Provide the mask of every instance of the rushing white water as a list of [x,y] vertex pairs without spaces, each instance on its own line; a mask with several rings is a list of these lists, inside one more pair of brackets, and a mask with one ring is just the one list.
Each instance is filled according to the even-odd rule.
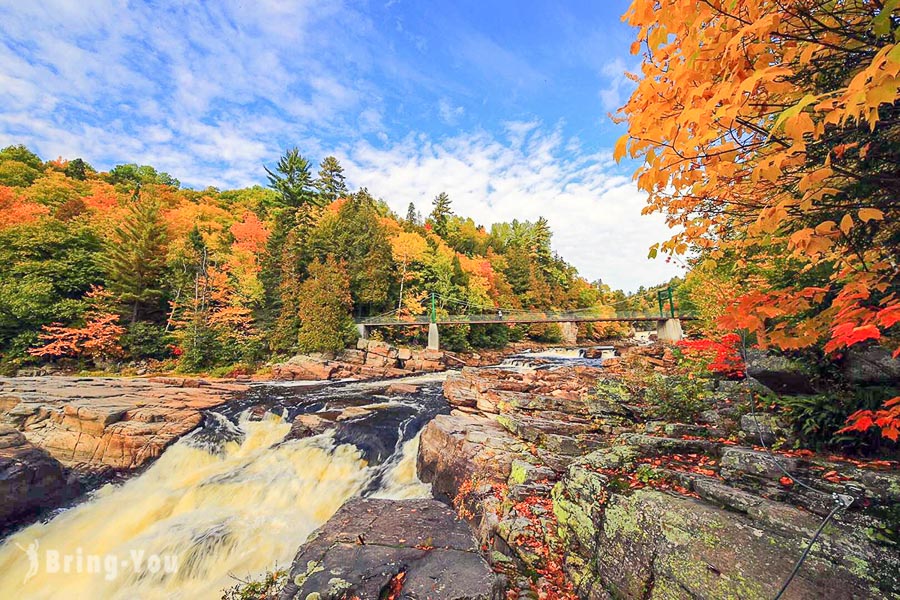
[[[256,576],[274,565],[288,566],[299,545],[349,498],[363,490],[377,469],[369,468],[354,445],[337,445],[329,434],[281,443],[291,425],[269,414],[263,421],[240,420],[241,441],[228,441],[214,452],[186,439],[174,444],[144,473],[118,486],[107,485],[88,501],[62,513],[46,523],[32,525],[10,537],[0,548],[0,598],[56,599],[221,598],[222,590],[236,583],[234,577]],[[426,497],[431,493],[415,476],[415,459],[418,437],[404,443],[402,454],[382,472],[376,496],[393,498]]]

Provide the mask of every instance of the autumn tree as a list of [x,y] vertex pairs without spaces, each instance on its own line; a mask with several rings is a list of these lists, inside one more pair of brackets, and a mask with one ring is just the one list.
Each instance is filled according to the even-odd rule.
[[337,351],[343,349],[354,336],[353,322],[350,316],[352,309],[352,299],[350,293],[350,279],[344,264],[329,256],[322,262],[316,260],[310,265],[308,277],[300,286],[298,297],[298,314],[301,322],[298,333],[298,348],[303,352],[316,352]]
[[39,337],[41,345],[27,351],[33,356],[53,359],[60,358],[86,358],[96,362],[105,361],[121,356],[123,352],[120,341],[126,329],[119,324],[120,316],[105,309],[107,295],[102,288],[94,287],[84,298],[93,305],[85,312],[82,326],[65,326],[59,323],[44,326]]
[[128,310],[130,320],[133,324],[146,311],[157,310],[164,293],[160,279],[166,263],[166,249],[167,233],[158,202],[141,194],[139,186],[135,191],[122,224],[115,228],[111,238],[107,243],[103,263],[105,267],[108,288]]
[[323,199],[327,202],[331,202],[340,197],[346,196],[348,191],[342,167],[337,159],[333,156],[328,156],[320,162],[320,167],[315,185]]
[[628,122],[628,134],[617,143],[615,155],[644,159],[636,175],[639,187],[650,195],[646,212],[661,212],[678,232],[659,249],[679,255],[693,248],[712,261],[733,261],[732,277],[741,287],[722,326],[752,331],[759,344],[791,349],[820,345],[830,354],[867,340],[880,341],[900,352],[896,325],[900,320],[900,284],[896,259],[900,251],[900,144],[900,87],[900,26],[896,4],[870,0],[834,3],[794,1],[775,3],[752,0],[669,1],[635,0],[624,18],[639,31],[631,50],[644,53],[636,89],[620,113]]
[[408,232],[401,230],[391,237],[390,242],[394,260],[399,267],[399,278],[400,282],[399,297],[397,307],[399,311],[404,305],[403,299],[404,287],[411,277],[411,267],[414,262],[421,261],[424,257],[428,247],[427,242],[422,236],[414,232]]

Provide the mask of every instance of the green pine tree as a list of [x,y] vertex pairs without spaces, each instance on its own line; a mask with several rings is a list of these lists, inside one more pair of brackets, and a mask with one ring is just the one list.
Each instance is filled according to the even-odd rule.
[[139,185],[135,190],[128,212],[121,226],[117,227],[107,245],[103,262],[106,272],[107,289],[126,307],[132,323],[136,322],[144,312],[154,312],[159,308],[163,294],[161,278],[166,262],[167,229],[162,219],[159,204],[154,200],[142,197]]
[[315,184],[320,194],[327,202],[331,202],[340,197],[345,197],[348,191],[342,167],[337,159],[332,156],[327,156],[320,164],[320,169]]
[[449,217],[452,213],[451,206],[451,201],[448,195],[444,191],[432,200],[433,209],[430,216],[435,232],[442,236],[447,235],[447,226]]
[[410,202],[408,206],[406,217],[405,219],[406,223],[413,225],[418,225],[418,214],[414,203]]
[[279,160],[274,172],[267,167],[264,167],[269,181],[269,187],[279,193],[282,203],[286,206],[297,208],[309,204],[318,204],[317,191],[311,174],[309,161],[300,154],[299,149],[295,147],[287,151]]
[[308,278],[299,286],[297,312],[301,322],[297,339],[300,352],[318,352],[337,351],[343,349],[353,338],[353,323],[351,318],[352,302],[350,291],[350,281],[345,265],[329,255],[323,263],[317,260],[310,264]]

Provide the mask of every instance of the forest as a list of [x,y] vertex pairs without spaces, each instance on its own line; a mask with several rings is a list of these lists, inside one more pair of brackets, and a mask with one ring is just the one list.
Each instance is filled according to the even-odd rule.
[[[272,357],[338,349],[354,341],[353,318],[395,311],[403,319],[427,313],[434,292],[439,314],[519,309],[552,310],[603,308],[603,301],[621,304],[626,295],[587,281],[551,250],[552,233],[547,221],[496,223],[487,228],[453,212],[452,200],[444,192],[435,197],[426,216],[411,202],[406,215],[398,215],[366,189],[349,191],[341,165],[334,157],[323,158],[318,169],[294,147],[264,173],[269,185],[232,190],[189,190],[173,177],[146,165],[122,164],[102,173],[80,158],[44,160],[21,144],[0,150],[0,348],[3,373],[11,374],[26,366],[49,362],[85,369],[109,370],[133,361],[164,361],[163,368],[224,373],[245,371]],[[452,350],[503,346],[510,340],[558,341],[559,329],[553,324],[524,327],[493,325],[444,327],[441,345]],[[423,334],[414,328],[396,333],[395,342],[417,343]],[[585,337],[615,335],[616,327],[585,326]]]

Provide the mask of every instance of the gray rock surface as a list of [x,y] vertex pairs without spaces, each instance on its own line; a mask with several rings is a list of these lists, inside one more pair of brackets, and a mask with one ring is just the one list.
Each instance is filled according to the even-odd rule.
[[440,502],[428,499],[410,500],[354,499],[347,503],[300,548],[293,562],[287,584],[281,594],[281,600],[335,600],[354,597],[370,599],[384,598],[388,590],[393,590],[397,598],[415,600],[491,600],[500,598],[501,584],[480,553],[477,544],[465,522],[458,520],[453,511]]

